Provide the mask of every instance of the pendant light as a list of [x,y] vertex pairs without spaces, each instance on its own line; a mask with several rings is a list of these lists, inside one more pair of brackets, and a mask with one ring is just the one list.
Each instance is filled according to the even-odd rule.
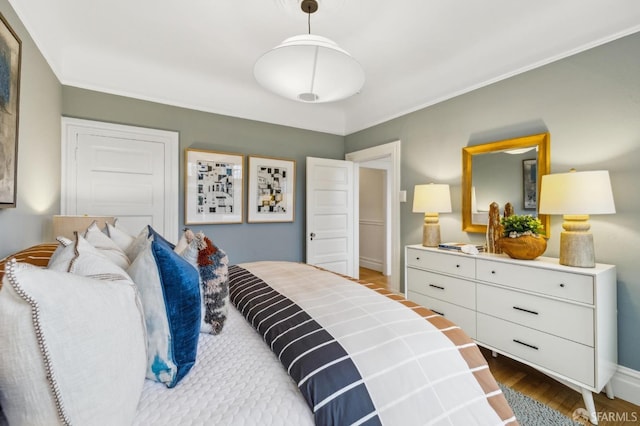
[[254,76],[258,83],[266,89],[286,98],[307,103],[319,103],[337,101],[350,97],[360,91],[365,81],[364,71],[358,62],[347,52],[330,39],[320,36],[311,34],[310,23],[311,14],[317,11],[318,7],[317,0],[303,0],[300,7],[308,16],[309,33],[288,38],[280,44],[259,58],[254,67]]

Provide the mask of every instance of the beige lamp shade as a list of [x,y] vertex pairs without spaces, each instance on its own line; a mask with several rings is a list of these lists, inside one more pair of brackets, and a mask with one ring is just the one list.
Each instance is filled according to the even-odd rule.
[[543,175],[541,181],[539,214],[563,215],[563,230],[560,241],[560,264],[579,267],[595,267],[595,253],[592,234],[590,231],[589,214],[610,214],[615,213],[615,206],[608,171],[592,171],[576,172],[573,168],[570,172],[557,174]]
[[438,213],[451,212],[451,201],[449,185],[443,184],[432,184],[416,185],[414,189],[413,212],[424,213],[423,238],[422,245],[428,247],[437,247],[440,243],[440,227]]
[[570,172],[546,175],[542,175],[539,213],[552,215],[611,214],[615,213],[615,207],[609,175],[608,171],[587,171],[579,172],[574,171]]
[[445,184],[432,184],[416,185],[414,189],[413,212],[428,213],[442,213],[451,212],[451,201],[449,185]]
[[54,238],[61,236],[71,239],[75,238],[74,233],[75,231],[82,233],[96,220],[98,227],[102,229],[107,222],[114,224],[116,218],[109,216],[89,216],[87,215],[79,216],[54,215],[53,218],[53,230]]

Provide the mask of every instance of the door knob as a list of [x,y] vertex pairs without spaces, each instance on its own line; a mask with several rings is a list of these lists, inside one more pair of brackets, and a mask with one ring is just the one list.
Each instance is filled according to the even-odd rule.
[[316,235],[316,234],[312,232],[311,234],[310,232],[310,237],[312,241],[315,237]]

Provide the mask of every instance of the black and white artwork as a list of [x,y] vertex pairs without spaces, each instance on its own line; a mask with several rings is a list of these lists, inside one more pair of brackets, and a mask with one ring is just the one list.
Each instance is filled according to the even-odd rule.
[[243,215],[243,168],[244,156],[240,154],[234,154],[192,149],[187,149],[186,153],[185,200],[185,224],[241,223]]
[[263,157],[249,156],[249,181],[248,222],[290,222],[294,220],[294,213],[295,161],[291,160]]

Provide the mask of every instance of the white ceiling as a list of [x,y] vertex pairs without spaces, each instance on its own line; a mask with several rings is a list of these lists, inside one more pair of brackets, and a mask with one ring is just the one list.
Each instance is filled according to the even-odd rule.
[[331,38],[363,64],[366,75],[364,89],[352,98],[331,104],[304,104],[279,98],[258,86],[253,77],[253,66],[258,57],[290,36],[307,33],[307,17],[299,8],[299,0],[9,0],[62,84],[238,117],[342,135],[354,132],[640,30],[640,0],[319,0],[319,10],[311,16],[311,33]]

